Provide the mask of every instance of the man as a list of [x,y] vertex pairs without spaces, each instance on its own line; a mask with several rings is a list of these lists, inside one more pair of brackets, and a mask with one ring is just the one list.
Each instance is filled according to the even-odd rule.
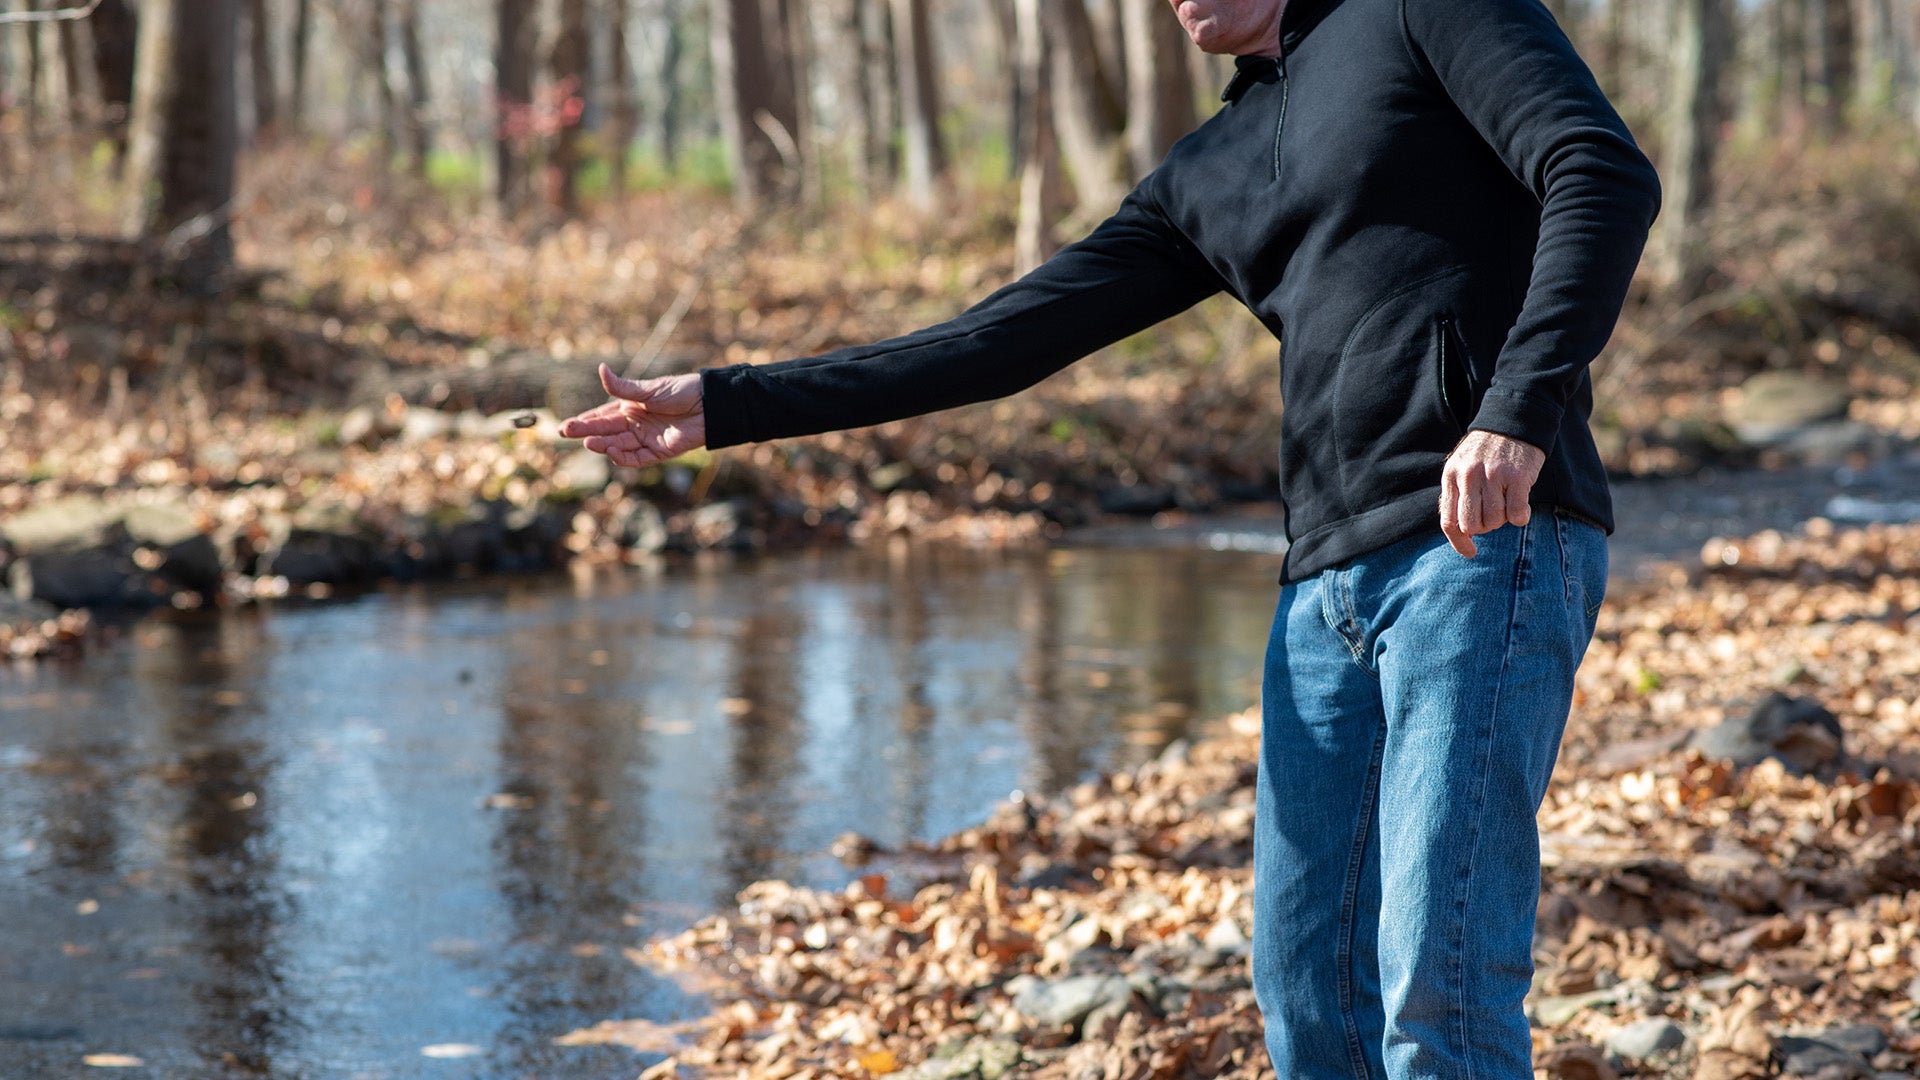
[[1281,479],[1290,545],[1266,664],[1256,818],[1254,984],[1279,1077],[1531,1078],[1525,1014],[1539,873],[1536,819],[1605,583],[1610,496],[1587,424],[1592,405],[1587,366],[1609,336],[1660,198],[1655,173],[1539,0],[1175,0],[1176,17],[1199,48],[1238,57],[1222,110],[1182,141],[1093,234],[950,322],[890,341],[799,360],[634,382],[602,373],[613,400],[561,428],[622,465],[645,465],[688,450],[869,424],[1013,393],[1088,353],[1226,289],[1284,339]]

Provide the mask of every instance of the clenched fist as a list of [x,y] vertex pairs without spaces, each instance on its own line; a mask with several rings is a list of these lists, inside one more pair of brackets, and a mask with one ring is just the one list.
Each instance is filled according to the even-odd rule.
[[1524,525],[1531,519],[1529,496],[1547,458],[1544,451],[1526,442],[1496,433],[1475,430],[1468,433],[1454,449],[1445,463],[1439,510],[1442,530],[1455,550],[1468,559],[1478,554],[1473,536],[1491,532],[1507,524]]

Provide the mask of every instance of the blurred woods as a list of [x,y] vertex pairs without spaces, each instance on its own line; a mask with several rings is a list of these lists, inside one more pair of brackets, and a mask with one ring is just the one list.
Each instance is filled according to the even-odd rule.
[[[262,148],[297,137],[315,154],[344,143],[451,196],[485,191],[506,216],[540,209],[570,215],[635,191],[679,184],[728,188],[741,211],[861,205],[891,195],[926,213],[946,213],[961,191],[1003,182],[1018,194],[1017,232],[1027,264],[1098,218],[1208,110],[1230,64],[1188,48],[1164,0],[467,0],[8,0],[0,68],[5,180],[14,187],[28,171],[90,190],[107,178],[119,185],[128,234],[180,244],[183,223],[210,260],[224,260],[226,220],[249,209],[233,188],[235,169],[262,168]],[[1662,167],[1671,195],[1657,246],[1659,278],[1689,294],[1703,288],[1708,267],[1699,223],[1715,199],[1715,162],[1722,145],[1920,135],[1920,4],[1913,0],[1552,0],[1551,7]]]
[[[704,500],[740,500],[753,535],[859,528],[916,532],[963,514],[1002,514],[1001,539],[1073,524],[1096,510],[1153,513],[1272,498],[1280,405],[1267,330],[1221,297],[1012,399],[950,414],[607,477],[549,438],[450,455],[436,441],[495,430],[449,417],[535,407],[561,416],[604,400],[590,372],[602,358],[631,374],[780,359],[889,336],[945,318],[1097,223],[1176,140],[1214,110],[1232,63],[1194,50],[1159,0],[0,0],[0,422],[0,515],[63,491],[313,481],[288,502],[397,507],[395,521],[475,498],[539,507],[585,497],[588,512],[537,543],[578,553],[613,550],[651,532],[608,523],[643,502],[663,508],[670,537],[709,535],[673,525]],[[1667,202],[1618,334],[1596,365],[1601,452],[1621,474],[1676,473],[1713,461],[1765,462],[1808,421],[1853,424],[1820,429],[1808,455],[1871,453],[1920,433],[1920,0],[1553,0],[1551,7],[1664,174]],[[1761,375],[1801,376],[1768,392],[1738,396]],[[254,519],[222,504],[229,533]]]

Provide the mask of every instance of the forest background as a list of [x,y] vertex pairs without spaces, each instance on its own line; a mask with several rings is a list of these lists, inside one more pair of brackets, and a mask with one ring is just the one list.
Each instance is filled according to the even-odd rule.
[[[171,490],[180,534],[205,533],[219,550],[192,572],[73,575],[45,560],[27,591],[58,605],[329,585],[392,573],[627,557],[662,547],[736,546],[874,532],[960,533],[992,544],[1038,537],[1105,511],[1177,513],[1272,500],[1279,405],[1271,336],[1221,297],[1017,398],[952,414],[615,476],[545,427],[510,438],[498,413],[532,407],[561,417],[598,400],[595,361],[635,374],[799,356],[944,319],[1087,229],[1215,104],[1231,62],[1190,49],[1162,0],[547,0],[75,0],[22,0],[0,26],[0,291],[0,412],[12,427],[0,451],[0,512],[128,487]],[[1920,4],[1912,0],[1566,0],[1551,6],[1662,171],[1667,201],[1619,333],[1597,365],[1602,452],[1620,474],[1683,473],[1704,464],[1870,453],[1920,432],[1911,393],[1920,328]],[[33,542],[12,537],[16,579]]]

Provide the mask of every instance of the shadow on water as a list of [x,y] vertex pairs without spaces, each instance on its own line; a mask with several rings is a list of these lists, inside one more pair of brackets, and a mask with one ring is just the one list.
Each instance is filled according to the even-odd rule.
[[386,592],[334,603],[146,617],[79,662],[0,670],[0,1077],[88,1076],[85,1054],[133,1054],[161,1075],[208,1077],[631,1077],[638,1063],[627,1050],[554,1046],[554,1037],[609,1017],[673,1018],[697,1007],[682,989],[631,964],[621,950],[682,925],[768,875],[835,887],[854,873],[824,853],[849,829],[886,846],[939,837],[978,820],[1012,789],[1056,790],[1097,770],[1142,760],[1204,719],[1252,704],[1279,565],[1274,555],[1138,550],[979,556],[901,548],[880,556],[839,553],[743,562],[697,561],[598,577],[491,580]]

